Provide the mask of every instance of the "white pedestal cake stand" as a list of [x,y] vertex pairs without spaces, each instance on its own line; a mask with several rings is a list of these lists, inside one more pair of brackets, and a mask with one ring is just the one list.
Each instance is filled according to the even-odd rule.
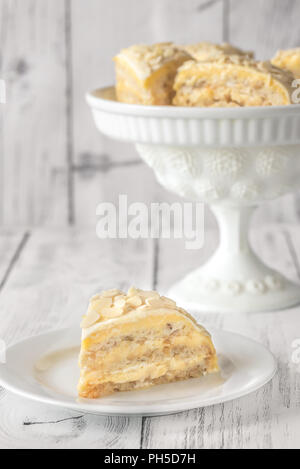
[[191,309],[221,312],[256,312],[287,308],[300,302],[300,287],[268,267],[255,254],[248,243],[248,227],[252,211],[261,203],[297,189],[300,175],[300,105],[252,108],[191,108],[164,106],[147,106],[119,103],[115,100],[114,87],[89,92],[87,99],[92,111],[97,128],[106,135],[116,139],[135,143],[140,155],[154,171],[160,183],[168,189],[183,196],[208,203],[217,217],[221,232],[221,240],[218,249],[209,261],[173,286],[169,295],[181,305]]

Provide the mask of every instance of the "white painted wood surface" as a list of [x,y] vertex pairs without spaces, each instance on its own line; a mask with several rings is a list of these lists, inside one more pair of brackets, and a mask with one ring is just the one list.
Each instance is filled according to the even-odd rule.
[[[111,83],[113,79],[112,57],[120,48],[132,43],[171,40],[185,42],[228,40],[247,49],[254,49],[258,57],[267,58],[279,47],[300,46],[299,26],[300,2],[296,0],[156,0],[145,2],[138,0],[19,0],[0,0],[0,77],[7,80],[7,104],[0,109],[0,226],[30,226],[27,230],[7,227],[0,232],[0,335],[8,344],[37,333],[78,323],[89,296],[100,289],[116,285],[124,288],[131,284],[163,291],[185,273],[205,260],[216,247],[218,235],[214,230],[207,230],[205,248],[198,253],[185,251],[180,241],[98,241],[94,234],[96,205],[102,201],[117,202],[119,194],[127,194],[129,202],[173,201],[178,199],[158,185],[151,170],[143,164],[132,146],[111,141],[97,133],[83,96],[87,89]],[[203,324],[235,331],[254,338],[268,346],[279,359],[279,372],[272,383],[250,396],[219,406],[194,410],[168,417],[146,418],[113,418],[81,415],[25,401],[0,389],[0,448],[204,448],[300,448],[300,370],[291,361],[293,339],[300,338],[300,307],[288,311],[246,316],[198,315]],[[295,224],[300,219],[299,196],[289,196],[258,209],[253,225],[263,227],[252,233],[254,245],[264,259],[296,280],[300,280],[300,227]],[[205,227],[214,227],[214,218],[208,212]],[[52,229],[38,229],[39,225],[46,225]],[[80,227],[66,229],[66,224]]]
[[[103,417],[79,414],[24,400],[0,389],[0,448],[181,448],[300,448],[300,432],[300,367],[292,363],[293,341],[300,338],[300,306],[286,311],[248,315],[197,315],[208,328],[212,326],[237,332],[253,338],[266,345],[277,357],[280,370],[272,382],[253,394],[225,404],[164,417],[146,418]],[[205,261],[217,245],[217,232],[207,231],[204,248],[198,253],[185,250],[182,241],[99,241],[91,230],[49,230],[33,229],[28,232],[16,231],[5,231],[0,234],[1,269],[0,274],[0,336],[9,344],[31,335],[78,323],[89,296],[100,289],[115,286],[126,287],[132,283],[142,287],[164,290],[187,271]],[[295,225],[275,224],[251,233],[253,245],[266,262],[282,271],[292,279],[299,281],[300,267],[300,228]]]
[[[296,0],[156,0],[149,1],[131,0],[87,0],[0,0],[0,77],[7,80],[7,105],[0,107],[4,116],[0,123],[0,225],[60,225],[73,224],[94,226],[95,222],[95,209],[100,200],[109,200],[119,193],[118,187],[136,201],[146,201],[156,196],[162,200],[169,196],[165,190],[159,187],[150,170],[142,166],[133,146],[109,140],[97,132],[84,99],[85,90],[112,83],[114,79],[112,58],[120,48],[133,43],[172,40],[183,43],[204,40],[216,41],[229,40],[248,49],[254,49],[258,57],[270,57],[277,48],[300,45],[299,27],[300,2]],[[259,221],[275,221],[281,218],[286,221],[299,220],[299,200],[291,197],[263,209]]]
[[67,132],[66,65],[65,15],[64,2],[56,0],[42,2],[34,0],[0,0],[0,15],[1,61],[0,76],[6,81],[7,95],[7,103],[2,105],[3,118],[0,134],[0,175],[1,181],[0,204],[0,220],[2,224],[17,224],[22,225],[31,224],[60,223],[67,218],[67,156],[68,136]]

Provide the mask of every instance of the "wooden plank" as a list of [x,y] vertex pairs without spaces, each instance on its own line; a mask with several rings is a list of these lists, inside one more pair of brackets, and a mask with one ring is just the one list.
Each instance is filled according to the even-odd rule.
[[28,237],[28,233],[21,229],[10,229],[2,229],[0,233],[0,293],[8,279],[11,272],[14,266],[17,261],[20,254],[27,241]]
[[[3,318],[1,324],[1,334],[9,343],[46,330],[61,328],[66,326],[79,324],[81,316],[86,309],[88,298],[100,290],[117,286],[121,288],[137,283],[149,288],[152,281],[152,242],[145,240],[99,240],[93,230],[44,230],[40,229],[33,232],[27,242],[26,248],[20,257],[1,295],[2,311],[6,311],[9,305],[10,314]],[[22,295],[22,310],[21,312],[15,299]],[[17,323],[19,328],[11,327]]]
[[[146,241],[123,240],[99,241],[93,231],[74,231],[34,231],[28,240],[0,295],[0,309],[1,313],[0,336],[9,344],[26,337],[50,330],[78,324],[82,315],[86,308],[88,298],[99,290],[116,286],[127,288],[130,284],[137,284],[151,289],[153,270],[153,243]],[[73,412],[31,403],[7,393],[1,393],[0,398],[0,447],[105,447],[132,448],[139,447],[140,439],[141,419],[113,418],[104,418],[86,415],[81,418]]]
[[[74,109],[74,155],[75,177],[74,181],[75,201],[75,221],[80,224],[94,224],[94,207],[100,200],[117,191],[126,179],[129,187],[122,192],[130,190],[133,200],[139,201],[152,196],[157,191],[154,179],[138,166],[132,166],[129,172],[119,172],[117,177],[100,169],[115,162],[122,163],[139,159],[133,145],[117,142],[102,136],[96,129],[84,98],[86,90],[114,83],[114,69],[112,58],[120,49],[135,43],[149,43],[157,41],[173,40],[180,43],[197,41],[205,39],[218,41],[222,40],[222,5],[220,1],[209,2],[196,0],[185,2],[178,0],[170,0],[149,2],[113,0],[105,4],[96,0],[89,0],[89,9],[79,0],[71,0],[72,17],[73,85]],[[90,204],[91,212],[86,211],[86,200],[94,201]],[[182,24],[189,25],[182,29]],[[112,180],[116,182],[115,189]]]
[[276,50],[282,48],[286,48],[299,46],[300,42],[299,25],[300,5],[297,0],[290,0],[286,3],[281,0],[253,0],[250,2],[245,2],[238,0],[229,0],[229,40],[245,49],[254,50],[258,58],[266,60],[273,56]]
[[[255,393],[235,401],[203,409],[198,409],[167,417],[148,418],[144,420],[142,440],[144,448],[299,448],[299,438],[300,424],[296,417],[299,413],[299,374],[296,366],[291,362],[292,346],[293,340],[299,336],[300,324],[300,308],[296,307],[287,311],[250,315],[197,314],[198,319],[208,327],[224,328],[253,338],[266,345],[275,355],[278,361],[279,371],[273,381]],[[251,238],[256,250],[269,264],[295,279],[299,270],[299,260],[288,244],[285,232],[289,232],[289,228],[280,229],[278,226],[252,231]],[[170,242],[163,247],[165,252],[160,251],[159,267],[163,261],[169,263],[169,269],[160,267],[158,274],[158,289],[165,281],[162,277],[167,273],[178,269],[185,259],[185,269],[195,268],[199,262],[188,253],[180,252],[177,242],[175,251]],[[298,239],[300,232],[298,227],[295,232]],[[207,256],[203,252],[203,259]]]
[[105,417],[93,415],[84,415],[61,409],[57,410],[53,407],[23,400],[6,392],[2,397],[0,393],[0,410],[1,414],[0,431],[0,448],[11,449],[21,448],[48,449],[99,449],[104,448],[108,449],[139,448],[141,418]]
[[59,0],[45,0],[41,2],[37,0],[2,0],[0,7],[0,21],[1,53],[0,76],[7,81],[7,100],[1,134],[1,181],[0,212],[1,222],[7,224],[52,224],[63,223],[67,221],[66,158],[66,58],[64,17],[65,13],[64,3]]

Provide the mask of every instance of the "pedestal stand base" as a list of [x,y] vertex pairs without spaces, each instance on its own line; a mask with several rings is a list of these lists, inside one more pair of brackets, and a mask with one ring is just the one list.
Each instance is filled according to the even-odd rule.
[[300,303],[300,285],[295,284],[265,265],[251,252],[240,253],[235,256],[225,257],[218,252],[213,257],[207,264],[186,276],[183,280],[174,285],[168,292],[168,296],[176,301],[178,305],[191,310],[206,312],[231,313],[243,313],[273,311],[290,307]]

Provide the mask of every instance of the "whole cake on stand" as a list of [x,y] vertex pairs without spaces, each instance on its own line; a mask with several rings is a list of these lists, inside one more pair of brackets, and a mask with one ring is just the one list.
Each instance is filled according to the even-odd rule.
[[259,204],[297,190],[300,173],[300,106],[292,103],[294,76],[286,62],[284,70],[269,63],[254,61],[251,53],[235,49],[228,45],[214,45],[203,43],[182,49],[167,42],[150,46],[133,46],[122,51],[116,58],[117,86],[97,90],[87,95],[97,128],[103,133],[113,138],[134,143],[139,154],[154,171],[157,178],[164,187],[182,196],[209,204],[218,221],[220,229],[220,245],[210,260],[173,286],[167,294],[188,309],[222,312],[251,312],[281,309],[300,303],[300,287],[263,263],[253,251],[248,240],[249,223],[252,213]]
[[300,300],[300,287],[271,269],[256,256],[248,242],[248,233],[251,214],[259,204],[297,190],[300,173],[300,109],[299,105],[285,106],[232,108],[195,108],[135,105],[120,103],[115,100],[114,87],[94,91],[86,96],[91,107],[97,128],[110,137],[134,143],[139,154],[154,171],[160,183],[168,189],[182,196],[208,203],[217,217],[221,233],[220,244],[216,252],[206,264],[188,275],[171,288],[168,294],[187,308],[209,311],[228,312],[248,312],[281,309],[297,304]]

